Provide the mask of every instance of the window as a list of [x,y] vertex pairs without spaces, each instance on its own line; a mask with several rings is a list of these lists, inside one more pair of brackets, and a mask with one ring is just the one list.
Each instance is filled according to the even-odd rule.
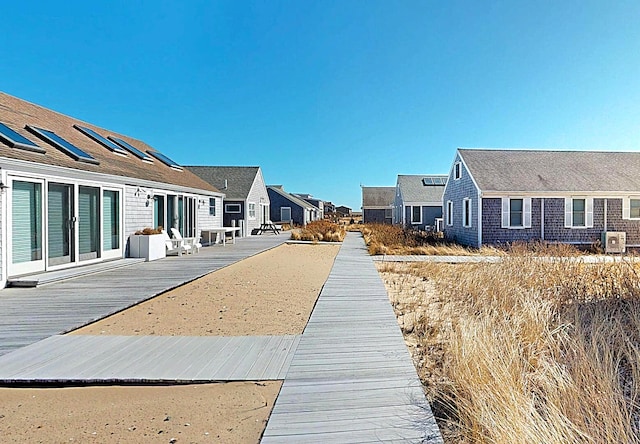
[[280,210],[280,217],[281,215],[280,221],[283,222],[292,222],[291,212],[291,208],[289,207],[281,207]]
[[586,226],[586,199],[573,199],[572,208],[573,209],[572,224],[575,227],[579,227]]
[[126,151],[122,148],[113,142],[105,138],[93,130],[92,129],[74,124],[73,126],[79,131],[103,146],[113,152],[121,154],[126,155]]
[[593,198],[577,197],[565,198],[565,228],[593,228]]
[[25,137],[18,133],[13,130],[2,123],[0,123],[0,139],[6,143],[13,148],[19,148],[40,153],[45,153],[45,150],[40,147]]
[[464,200],[463,198],[463,226],[466,227],[471,227],[471,201],[469,198],[465,198]]
[[156,158],[166,165],[176,170],[182,171],[182,167],[179,165],[174,161],[167,156],[162,153],[158,151],[152,150],[148,150],[147,152],[152,156]]
[[460,162],[456,162],[454,165],[454,180],[457,180],[461,178],[461,164]]
[[640,219],[640,199],[630,199],[630,218],[639,219]]
[[531,198],[502,198],[502,228],[531,228]]
[[422,207],[420,206],[412,206],[411,209],[411,222],[414,224],[420,224],[422,221]]
[[451,201],[447,201],[446,216],[446,223],[449,227],[453,225],[453,202]]
[[390,208],[385,208],[384,213],[384,217],[387,219],[392,218],[392,209]]
[[209,215],[214,216],[216,215],[216,199],[214,198],[209,198]]
[[80,161],[95,164],[100,164],[97,160],[89,154],[77,147],[55,133],[47,130],[27,125],[25,128],[32,133],[43,140],[51,144],[77,161]]
[[241,205],[239,204],[225,204],[225,212],[228,213],[232,213],[236,214],[237,213],[241,213]]
[[254,219],[256,218],[256,214],[255,203],[248,203],[248,216],[250,219]]
[[121,147],[133,154],[137,157],[144,161],[152,163],[153,159],[150,156],[134,147],[130,144],[122,139],[108,135],[108,139],[114,142]]

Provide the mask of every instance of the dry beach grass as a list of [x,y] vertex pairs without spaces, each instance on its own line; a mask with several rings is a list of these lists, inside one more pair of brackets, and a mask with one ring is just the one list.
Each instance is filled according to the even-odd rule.
[[379,266],[420,376],[437,415],[447,443],[640,443],[640,282],[637,264],[625,261],[609,264],[586,264],[569,257],[558,256],[552,261],[538,259],[545,252],[538,248],[534,254],[525,250],[509,253],[500,264],[402,264],[384,263]]
[[[0,435],[2,442],[110,442],[131,443],[148,442],[171,443],[255,443],[259,440],[281,386],[281,381],[243,382],[171,386],[130,386],[21,389],[0,388]],[[300,334],[304,328],[338,251],[339,245],[284,245],[225,268],[77,331],[73,334],[164,335],[269,335]]]

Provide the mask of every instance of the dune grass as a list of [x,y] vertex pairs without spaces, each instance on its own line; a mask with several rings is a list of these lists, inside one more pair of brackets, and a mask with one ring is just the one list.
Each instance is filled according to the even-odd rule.
[[637,264],[625,260],[614,263],[587,264],[557,254],[555,261],[542,261],[537,258],[545,253],[541,248],[509,252],[501,263],[460,264],[456,265],[383,263],[379,265],[420,375],[447,443],[563,443],[639,443],[640,439],[640,281]]
[[305,227],[292,230],[291,239],[296,240],[301,240],[317,242],[321,241],[328,242],[342,242],[346,235],[346,230],[343,226],[327,220],[321,220],[308,223]]

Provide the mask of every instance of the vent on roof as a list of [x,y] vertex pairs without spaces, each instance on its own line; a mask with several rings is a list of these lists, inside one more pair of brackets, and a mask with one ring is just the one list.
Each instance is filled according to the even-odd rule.
[[119,138],[111,136],[108,136],[108,139],[114,142],[137,157],[147,162],[153,162],[153,160],[150,156],[134,147],[125,141]]
[[126,155],[126,151],[121,147],[115,143],[107,139],[96,132],[90,128],[84,127],[74,124],[73,126],[82,133],[106,148],[113,152],[121,154]]
[[18,148],[35,152],[40,153],[45,153],[46,151],[25,137],[16,132],[2,123],[0,123],[0,139],[11,147],[14,148]]
[[152,150],[148,150],[147,153],[161,161],[163,163],[170,167],[179,171],[182,171],[182,167],[174,161],[165,155],[161,153],[158,151]]
[[447,185],[446,184],[447,179],[443,177],[426,177],[422,179],[422,181],[424,186]]
[[69,142],[55,133],[51,131],[27,125],[25,128],[29,131],[43,140],[51,144],[71,157],[75,160],[98,165],[100,163],[95,158]]

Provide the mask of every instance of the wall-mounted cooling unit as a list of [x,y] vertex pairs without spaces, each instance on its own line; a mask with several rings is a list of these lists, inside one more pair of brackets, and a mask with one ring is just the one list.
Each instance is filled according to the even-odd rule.
[[606,253],[625,253],[626,249],[626,232],[603,232],[602,237],[602,242]]

